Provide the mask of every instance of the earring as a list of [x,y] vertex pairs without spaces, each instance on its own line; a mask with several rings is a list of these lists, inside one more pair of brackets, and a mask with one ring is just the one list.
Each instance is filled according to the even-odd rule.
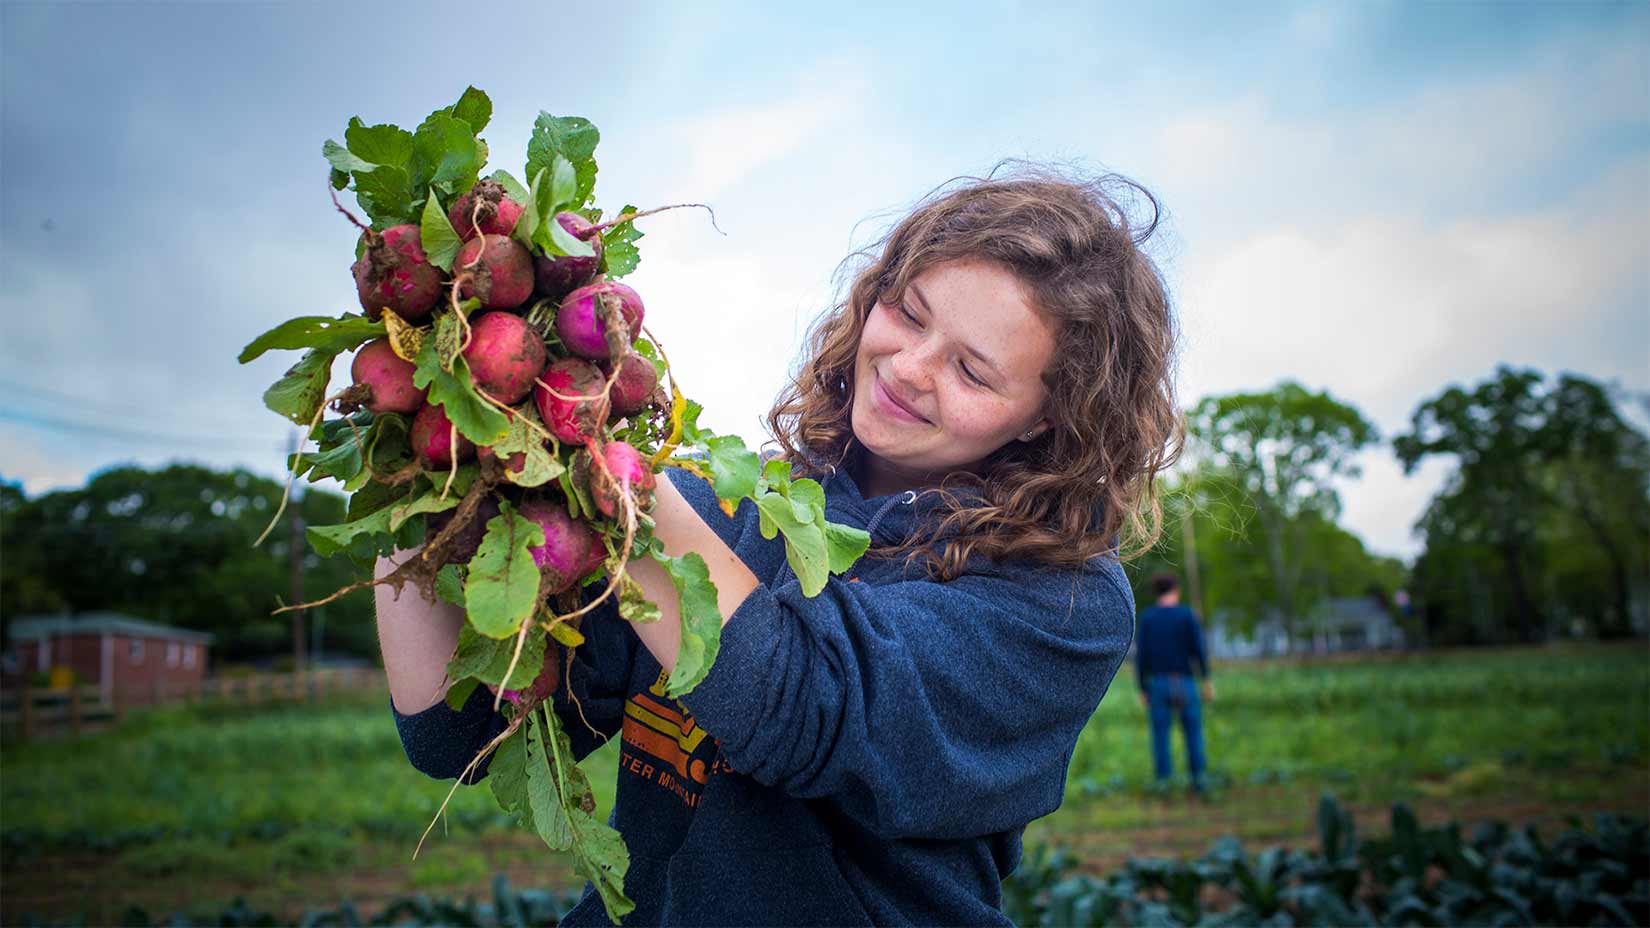
[[1028,430],[1022,435],[1022,441],[1031,441],[1033,437],[1032,431]]

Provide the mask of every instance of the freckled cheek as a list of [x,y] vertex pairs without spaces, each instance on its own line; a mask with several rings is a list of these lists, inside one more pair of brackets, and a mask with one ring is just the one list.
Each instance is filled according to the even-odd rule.
[[958,394],[942,407],[942,420],[948,432],[958,439],[986,442],[997,441],[1010,420],[1007,404],[997,401],[983,400],[976,394],[972,396]]

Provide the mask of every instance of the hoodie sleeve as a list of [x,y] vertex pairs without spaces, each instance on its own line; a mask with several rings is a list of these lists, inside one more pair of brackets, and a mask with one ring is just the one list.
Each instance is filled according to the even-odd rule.
[[1133,600],[1114,565],[1078,572],[1032,571],[968,575],[951,582],[909,581],[876,586],[832,577],[820,596],[805,598],[794,580],[776,588],[758,586],[727,622],[719,655],[706,679],[682,700],[708,732],[718,738],[729,764],[757,780],[802,798],[828,799],[873,832],[888,838],[960,838],[1015,828],[1059,806],[1070,750],[1126,655],[1132,632]]

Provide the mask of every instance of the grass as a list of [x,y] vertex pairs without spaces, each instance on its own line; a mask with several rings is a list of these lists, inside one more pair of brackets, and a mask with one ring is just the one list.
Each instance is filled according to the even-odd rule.
[[[0,902],[0,923],[16,923],[23,912],[111,922],[134,902],[157,914],[245,897],[256,908],[297,914],[311,904],[366,903],[414,892],[485,896],[493,873],[506,872],[516,886],[563,887],[579,883],[564,858],[507,821],[486,786],[460,789],[415,862],[411,851],[450,788],[409,768],[382,694],[314,707],[167,708],[137,716],[117,730],[67,740],[7,745],[0,793],[0,861],[7,890]],[[1549,820],[1606,808],[1642,813],[1650,798],[1650,666],[1642,643],[1622,646],[1442,654],[1378,660],[1237,665],[1216,668],[1217,701],[1206,710],[1206,735],[1216,791],[1205,803],[1151,789],[1148,728],[1128,672],[1119,676],[1073,753],[1063,809],[1031,826],[1026,840],[1071,846],[1098,868],[1133,855],[1202,853],[1215,838],[1228,833],[1258,844],[1309,841],[1316,796],[1334,791],[1379,832],[1391,801],[1408,801],[1426,818]],[[616,759],[611,745],[585,762],[603,808],[611,806]]]

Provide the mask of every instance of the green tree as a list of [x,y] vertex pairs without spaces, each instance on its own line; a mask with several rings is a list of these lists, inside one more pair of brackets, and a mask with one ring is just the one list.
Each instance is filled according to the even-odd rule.
[[1269,392],[1233,394],[1206,398],[1191,411],[1189,453],[1209,470],[1227,473],[1253,507],[1255,536],[1266,568],[1268,601],[1293,644],[1299,620],[1315,594],[1302,584],[1307,558],[1307,518],[1312,515],[1333,525],[1341,506],[1333,481],[1360,473],[1354,458],[1361,449],[1378,440],[1377,430],[1356,408],[1338,401],[1325,392],[1311,392],[1298,384],[1286,381]]
[[[1634,589],[1644,578],[1650,541],[1650,441],[1622,420],[1608,392],[1594,381],[1568,374],[1562,375],[1546,399],[1547,415],[1543,434],[1549,457],[1538,481],[1546,499],[1566,526],[1555,527],[1554,535],[1568,527],[1582,537],[1563,546],[1569,563],[1590,543],[1603,563],[1607,581],[1599,584],[1597,576],[1583,578],[1584,587],[1608,590],[1608,609],[1587,610],[1600,615],[1599,630],[1606,638],[1630,635]],[[1577,573],[1572,569],[1557,572],[1558,578]]]
[[[19,493],[5,495],[0,545],[6,556],[2,605],[7,619],[30,612],[112,610],[218,635],[214,654],[231,659],[287,652],[291,645],[290,617],[270,613],[290,597],[288,534],[283,524],[260,548],[252,545],[280,503],[281,483],[240,470],[226,473],[181,463],[155,471],[126,466],[98,473],[82,488],[48,493],[28,501]],[[327,621],[335,645],[372,655],[371,597],[362,590],[328,606]],[[305,545],[300,553],[305,598],[316,599],[354,580],[358,569],[345,558],[320,559]],[[343,522],[346,502],[340,495],[311,488],[291,504],[306,525]]]
[[1469,390],[1455,385],[1416,408],[1410,430],[1393,443],[1407,473],[1432,454],[1452,458],[1457,466],[1418,524],[1428,545],[1416,569],[1433,623],[1451,640],[1478,642],[1502,640],[1499,615],[1512,615],[1519,640],[1540,641],[1558,618],[1586,616],[1601,634],[1618,635],[1630,632],[1635,587],[1644,584],[1650,521],[1650,442],[1621,419],[1606,389],[1588,379],[1566,374],[1549,388],[1539,372],[1500,367],[1493,377]]

